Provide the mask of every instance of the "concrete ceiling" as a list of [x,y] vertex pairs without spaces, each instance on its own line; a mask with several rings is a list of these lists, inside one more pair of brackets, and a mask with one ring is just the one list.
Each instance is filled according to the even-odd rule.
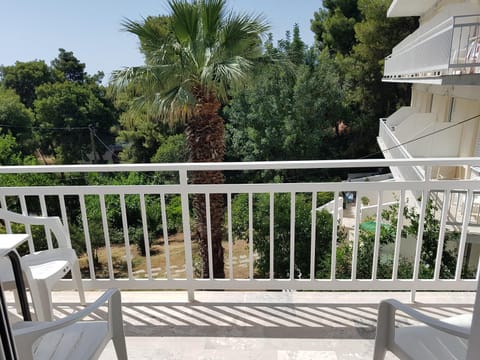
[[389,17],[415,16],[420,16],[424,14],[430,7],[434,6],[437,0],[393,0],[388,10],[387,15]]

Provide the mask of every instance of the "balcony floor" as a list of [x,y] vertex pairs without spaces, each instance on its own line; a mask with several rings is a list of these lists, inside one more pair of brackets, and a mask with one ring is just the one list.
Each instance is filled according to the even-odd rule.
[[[386,298],[393,298],[409,303],[410,293],[388,292],[223,292],[214,291],[196,292],[194,302],[188,303],[186,292],[156,291],[122,291],[127,351],[131,360],[140,359],[230,359],[274,359],[283,360],[324,359],[370,359],[372,355],[378,302]],[[416,307],[427,314],[438,318],[452,316],[471,311],[474,298],[474,293],[418,292]],[[53,293],[55,317],[62,317],[82,307],[78,306],[78,297],[75,292],[63,291]],[[113,347],[110,343],[101,356],[102,360],[115,358]],[[89,290],[86,294],[88,302],[92,302],[102,293]],[[400,326],[413,323],[409,317],[399,317]],[[13,308],[13,298],[8,294],[7,299]],[[389,359],[396,359],[390,354]]]

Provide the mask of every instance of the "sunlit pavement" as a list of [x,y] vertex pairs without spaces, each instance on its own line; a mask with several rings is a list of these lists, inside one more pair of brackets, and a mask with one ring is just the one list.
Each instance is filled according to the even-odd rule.
[[[372,357],[378,302],[383,299],[395,298],[408,303],[410,299],[410,292],[258,292],[207,291],[195,293],[195,301],[188,303],[186,292],[156,291],[122,291],[122,297],[127,349],[130,359],[213,359],[276,359],[280,360],[333,359],[368,359]],[[430,316],[447,317],[471,311],[475,293],[461,292],[418,292],[416,296],[416,307]],[[82,308],[78,303],[77,292],[61,291],[53,293],[54,315],[58,318]],[[115,359],[113,347],[110,343],[101,356],[102,360]],[[101,291],[88,291],[87,302],[93,302],[100,295]],[[409,317],[398,316],[400,326],[414,323]],[[13,297],[7,294],[12,309]],[[100,311],[96,315],[101,318],[106,314]]]

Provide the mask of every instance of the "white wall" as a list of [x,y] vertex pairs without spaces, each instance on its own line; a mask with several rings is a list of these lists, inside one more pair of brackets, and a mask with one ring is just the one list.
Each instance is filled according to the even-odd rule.
[[[424,127],[420,133],[417,129],[422,128],[421,124],[405,124],[417,137],[463,121],[480,113],[480,87],[472,86],[453,86],[425,85],[417,84],[413,86],[411,106],[420,112],[426,112],[431,98],[431,112],[435,114],[437,123],[431,129],[426,128],[431,125],[429,118]],[[467,157],[474,156],[476,141],[478,137],[480,125],[480,119],[478,118],[439,133],[431,138],[411,144],[408,149],[415,156],[450,156]],[[400,129],[399,137],[409,133],[408,129]],[[452,107],[452,98],[455,99]]]

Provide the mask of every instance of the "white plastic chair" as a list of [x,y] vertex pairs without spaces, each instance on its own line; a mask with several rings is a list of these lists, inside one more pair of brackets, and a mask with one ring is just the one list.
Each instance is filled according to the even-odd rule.
[[[71,272],[73,282],[78,291],[81,305],[85,305],[85,297],[77,255],[71,247],[69,236],[58,217],[49,217],[27,216],[16,213],[0,208],[0,219],[4,219],[7,232],[11,232],[11,223],[24,224],[28,233],[31,225],[39,225],[44,227],[48,239],[53,234],[58,244],[58,248],[50,248],[47,250],[38,251],[21,257],[21,265],[31,293],[35,313],[38,321],[53,321],[51,292],[56,283],[61,279],[69,272]],[[13,284],[14,278],[10,266],[0,266],[0,277],[1,281],[8,284]]]
[[[119,289],[109,289],[97,301],[80,311],[55,321],[49,322],[23,322],[15,323],[12,327],[18,358],[24,360],[42,359],[57,360],[83,360],[98,359],[108,342],[112,340],[118,360],[126,360],[127,356],[123,325],[121,306],[121,297]],[[94,312],[108,303],[108,320],[81,320]]]
[[[393,299],[382,301],[379,307],[374,353],[374,360],[384,359],[387,351],[390,351],[401,359],[437,360],[444,359],[457,359],[478,360],[480,356],[480,305],[479,284],[477,290],[474,307],[472,314],[462,315],[440,320],[425,315],[416,310]],[[395,328],[395,314],[397,310],[402,311],[423,324],[422,325],[408,326]]]

